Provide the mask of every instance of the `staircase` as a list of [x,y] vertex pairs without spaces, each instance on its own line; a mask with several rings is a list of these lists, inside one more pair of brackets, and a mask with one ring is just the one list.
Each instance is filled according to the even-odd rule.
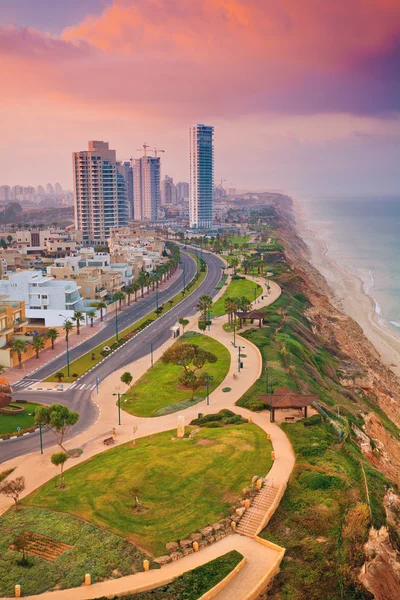
[[264,486],[253,500],[252,505],[244,513],[236,529],[237,533],[250,537],[254,537],[256,534],[267,512],[273,503],[279,491],[273,484],[273,480],[269,480]]

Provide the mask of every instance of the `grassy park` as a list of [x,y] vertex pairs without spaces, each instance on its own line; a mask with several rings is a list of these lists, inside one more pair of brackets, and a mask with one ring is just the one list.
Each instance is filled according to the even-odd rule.
[[[163,412],[173,405],[171,411],[180,410],[185,407],[182,403],[189,401],[192,395],[191,391],[181,385],[179,380],[183,372],[182,366],[165,364],[159,359],[152,369],[148,370],[121,400],[121,407],[131,414],[143,417],[151,417]],[[185,342],[195,344],[217,356],[218,360],[213,364],[206,364],[198,373],[205,372],[214,378],[209,383],[210,393],[219,386],[226,376],[230,367],[230,353],[223,345],[210,337],[198,333],[188,332],[177,343]],[[206,398],[206,388],[202,387],[195,391],[196,398]]]
[[247,279],[233,279],[229,284],[224,293],[214,304],[212,310],[212,314],[217,315],[222,315],[226,313],[224,303],[227,298],[246,297],[250,302],[254,302],[255,292],[258,298],[262,292],[262,288],[256,283]]
[[265,475],[271,467],[270,455],[271,445],[264,431],[255,425],[248,423],[216,428],[203,428],[191,439],[172,441],[175,431],[169,431],[139,439],[136,444],[128,443],[102,453],[67,471],[65,475],[66,489],[55,488],[54,478],[22,501],[24,505],[46,508],[80,517],[115,534],[122,536],[155,555],[165,554],[165,543],[187,536],[198,529],[229,515],[231,506],[254,475]]
[[[122,538],[67,514],[61,514],[48,510],[30,507],[26,507],[16,512],[12,508],[0,518],[0,596],[14,597],[14,585],[20,582],[24,595],[38,594],[56,587],[61,589],[81,586],[86,572],[90,572],[94,581],[100,581],[105,578],[118,577],[142,570],[142,562],[146,555],[139,549]],[[48,541],[48,546],[43,548],[44,554],[55,541],[72,547],[61,554],[53,561],[46,560],[42,557],[29,555],[29,566],[20,565],[21,554],[9,548],[21,532],[27,530],[45,536]]]
[[[12,435],[17,433],[21,433],[34,426],[34,413],[38,404],[28,403],[19,404],[13,402],[11,406],[20,406],[24,408],[24,412],[17,414],[9,414],[11,415],[0,414],[0,437],[7,435]],[[19,426],[20,430],[16,430]]]

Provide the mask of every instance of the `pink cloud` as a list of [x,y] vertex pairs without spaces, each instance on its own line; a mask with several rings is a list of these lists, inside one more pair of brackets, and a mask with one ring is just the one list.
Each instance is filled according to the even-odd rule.
[[396,0],[338,0],[330,4],[318,0],[159,0],[115,0],[98,17],[89,17],[76,26],[65,30],[59,39],[28,29],[0,28],[0,75],[6,95],[17,95],[29,88],[31,95],[63,98],[69,102],[105,104],[130,110],[136,114],[152,111],[169,116],[188,119],[196,116],[233,115],[272,111],[286,113],[321,112],[381,112],[399,109],[398,83],[393,76],[381,77],[377,85],[369,79],[370,56],[372,77],[377,78],[372,64],[382,65],[383,73],[390,74],[392,70],[384,68],[393,47],[393,40],[400,39],[400,3]]

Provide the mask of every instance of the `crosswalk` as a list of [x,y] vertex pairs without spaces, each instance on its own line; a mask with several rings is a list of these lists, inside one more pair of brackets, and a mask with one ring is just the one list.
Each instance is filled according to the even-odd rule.
[[[76,390],[88,390],[93,391],[96,387],[96,383],[83,383],[75,382],[70,385],[68,384],[64,384],[64,390],[66,391],[75,389]],[[13,388],[18,388],[19,390],[26,389],[32,386],[36,387],[40,380],[23,379],[19,381],[12,385]]]

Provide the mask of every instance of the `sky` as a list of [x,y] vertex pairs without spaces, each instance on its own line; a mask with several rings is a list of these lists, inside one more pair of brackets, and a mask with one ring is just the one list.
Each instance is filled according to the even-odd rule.
[[299,197],[365,194],[400,194],[400,0],[228,0],[19,0],[0,0],[0,184],[38,185],[58,181],[66,188],[72,188],[71,152],[86,149],[89,138],[107,141],[121,159],[138,156],[143,143],[163,149],[162,170],[177,180],[188,180],[188,126],[196,122],[215,125],[215,177],[227,186],[244,189],[285,191]]

